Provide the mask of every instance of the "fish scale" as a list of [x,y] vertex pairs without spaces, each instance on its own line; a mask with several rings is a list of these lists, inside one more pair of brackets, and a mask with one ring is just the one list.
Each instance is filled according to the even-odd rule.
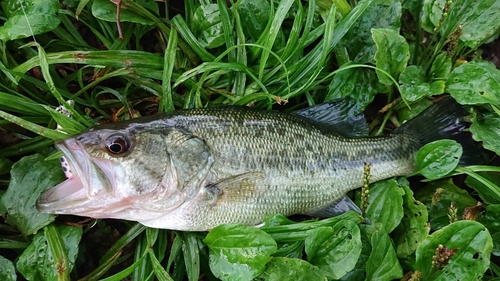
[[267,216],[278,213],[286,216],[299,213],[331,215],[338,211],[330,209],[350,191],[363,185],[364,163],[371,164],[371,182],[408,174],[415,171],[414,156],[420,147],[431,141],[444,138],[456,139],[467,148],[469,139],[461,134],[465,126],[462,120],[463,111],[459,105],[447,99],[431,107],[387,136],[373,138],[354,136],[356,132],[350,132],[350,123],[332,113],[336,104],[331,102],[291,114],[255,110],[243,107],[228,107],[182,110],[155,116],[96,126],[81,134],[57,143],[56,147],[62,151],[71,171],[67,180],[43,194],[37,204],[39,210],[52,213],[71,214],[101,218],[114,218],[138,221],[150,227],[195,231],[207,230],[224,223],[261,224]]

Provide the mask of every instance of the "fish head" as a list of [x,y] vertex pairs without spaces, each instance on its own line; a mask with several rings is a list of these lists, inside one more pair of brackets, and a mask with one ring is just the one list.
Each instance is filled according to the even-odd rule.
[[38,211],[57,214],[69,214],[99,218],[113,218],[131,220],[149,220],[159,217],[181,205],[184,201],[184,194],[178,189],[177,176],[165,143],[167,134],[159,130],[149,129],[145,126],[141,128],[129,128],[113,129],[103,128],[92,129],[80,135],[56,142],[56,147],[65,155],[60,159],[67,177],[65,181],[42,194],[37,202]]

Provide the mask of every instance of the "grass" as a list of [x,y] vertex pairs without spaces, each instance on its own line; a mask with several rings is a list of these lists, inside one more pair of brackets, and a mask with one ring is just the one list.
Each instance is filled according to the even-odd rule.
[[[485,59],[499,43],[494,41],[500,32],[500,1],[488,0],[479,5],[472,1],[291,1],[166,1],[120,1],[120,22],[116,23],[117,7],[114,1],[26,1],[3,1],[0,10],[0,160],[0,213],[4,214],[0,224],[0,280],[217,280],[238,280],[316,277],[322,279],[365,280],[422,280],[447,279],[451,273],[461,280],[498,280],[500,269],[497,263],[500,228],[496,219],[500,213],[499,140],[500,70]],[[417,177],[391,179],[370,185],[369,197],[358,190],[351,195],[359,204],[363,197],[369,224],[352,212],[331,219],[294,222],[278,215],[269,218],[263,228],[227,225],[205,233],[180,232],[148,228],[133,222],[111,220],[90,220],[69,216],[40,215],[33,207],[38,194],[63,180],[53,143],[101,122],[113,122],[185,108],[242,105],[288,112],[334,99],[348,97],[356,101],[355,111],[365,113],[373,136],[388,133],[443,95],[450,95],[469,110],[470,130],[485,159],[483,165],[460,167],[455,164],[449,169],[426,177],[438,180],[422,180]],[[441,165],[441,160],[431,156],[424,165]],[[55,109],[60,106],[71,113],[71,118]],[[381,204],[387,207],[381,211],[374,207]],[[442,144],[436,144],[438,150],[447,150]]]

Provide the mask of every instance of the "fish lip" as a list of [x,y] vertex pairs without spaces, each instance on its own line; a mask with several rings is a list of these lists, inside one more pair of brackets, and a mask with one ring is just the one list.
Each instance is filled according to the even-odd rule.
[[61,183],[53,187],[41,194],[37,201],[36,206],[40,212],[63,214],[70,213],[70,208],[73,209],[86,204],[90,199],[88,195],[89,183],[86,176],[89,175],[90,171],[89,163],[84,159],[88,156],[81,145],[73,139],[68,139],[55,144],[56,148],[62,152],[72,172],[72,176]]

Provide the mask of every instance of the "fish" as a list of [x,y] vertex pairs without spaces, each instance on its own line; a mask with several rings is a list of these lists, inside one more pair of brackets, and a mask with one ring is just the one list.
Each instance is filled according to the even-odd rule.
[[67,179],[42,194],[37,201],[37,207],[40,212],[137,221],[148,227],[186,231],[206,231],[222,224],[235,223],[257,226],[269,216],[275,214],[285,215],[306,214],[327,217],[352,209],[359,209],[345,194],[363,185],[365,165],[370,165],[370,181],[374,182],[415,172],[415,153],[424,145],[437,139],[455,139],[465,147],[473,145],[472,140],[464,131],[467,126],[463,119],[464,109],[451,98],[446,98],[433,105],[386,136],[367,137],[367,126],[363,115],[354,113],[348,102],[335,100],[291,113],[263,110],[234,106],[178,110],[162,114],[95,126],[78,135],[56,142],[55,147],[64,154],[61,160]]

